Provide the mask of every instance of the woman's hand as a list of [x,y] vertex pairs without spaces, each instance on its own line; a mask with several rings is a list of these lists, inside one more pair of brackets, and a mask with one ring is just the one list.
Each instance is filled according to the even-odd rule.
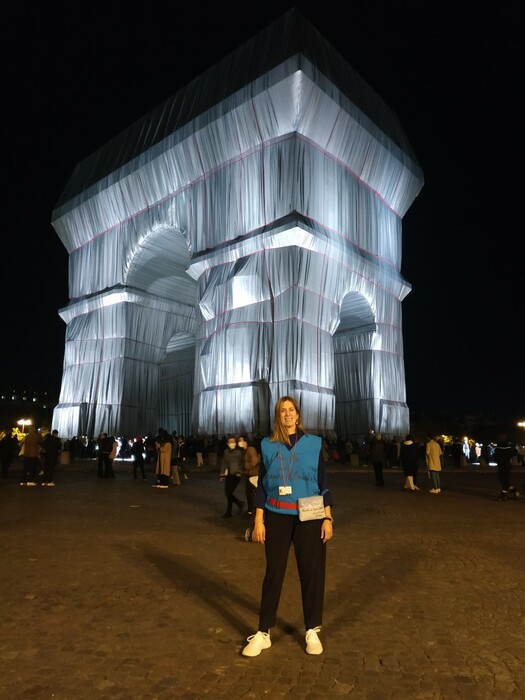
[[265,527],[264,523],[259,524],[255,523],[252,534],[252,541],[263,543],[265,542]]
[[326,519],[322,521],[321,532],[321,538],[324,544],[333,537],[333,525],[332,520]]
[[265,542],[265,528],[263,516],[263,509],[257,508],[255,514],[254,526],[252,533],[252,541],[263,543]]

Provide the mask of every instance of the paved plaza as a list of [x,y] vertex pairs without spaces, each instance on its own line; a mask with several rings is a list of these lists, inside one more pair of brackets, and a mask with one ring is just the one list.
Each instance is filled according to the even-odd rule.
[[[166,490],[152,488],[152,473],[146,482],[133,480],[129,463],[115,461],[116,479],[97,479],[95,462],[78,462],[58,467],[55,487],[19,487],[20,464],[13,465],[11,477],[0,481],[0,522],[1,532],[0,699],[5,700],[171,700],[293,698],[300,700],[325,700],[329,698],[423,700],[525,699],[525,574],[524,547],[525,501],[497,502],[498,486],[495,470],[449,469],[442,473],[442,494],[432,496],[426,471],[420,475],[420,493],[403,493],[400,470],[386,470],[385,488],[376,488],[371,470],[331,466],[329,473],[334,499],[334,538],[329,544],[324,623],[320,637],[326,651],[316,658],[305,653],[299,586],[292,552],[271,647],[255,659],[241,656],[246,637],[256,631],[264,558],[263,546],[243,540],[246,517],[221,518],[226,501],[216,468],[191,469],[190,478]],[[514,482],[521,487],[525,473],[515,469]]]

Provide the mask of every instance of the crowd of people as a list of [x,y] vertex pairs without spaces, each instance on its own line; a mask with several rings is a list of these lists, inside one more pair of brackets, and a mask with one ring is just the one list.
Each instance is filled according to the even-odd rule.
[[[0,445],[1,477],[7,477],[13,460],[23,459],[23,469],[20,484],[25,486],[42,485],[55,486],[54,474],[61,455],[67,457],[67,463],[77,460],[95,460],[98,478],[114,479],[113,459],[132,460],[134,480],[147,481],[146,471],[153,471],[155,479],[154,487],[165,489],[189,478],[188,462],[196,463],[197,468],[210,464],[217,466],[225,488],[226,508],[223,518],[232,517],[234,505],[238,511],[252,514],[262,439],[259,434],[250,439],[245,435],[233,436],[184,436],[161,428],[144,436],[118,437],[102,433],[94,440],[84,436],[61,440],[55,429],[43,437],[34,426],[30,426],[22,442],[10,429],[5,430]],[[431,481],[430,494],[441,494],[441,472],[444,467],[489,466],[497,467],[499,475],[508,469],[501,464],[509,462],[509,468],[525,462],[525,448],[510,442],[501,434],[494,442],[483,445],[467,438],[445,444],[441,435],[427,435],[424,440],[418,440],[409,434],[403,438],[386,436],[372,430],[361,440],[323,438],[322,449],[324,461],[346,465],[371,467],[376,487],[384,487],[386,471],[399,469],[405,476],[403,490],[413,494],[421,489],[418,483],[419,472],[426,471]],[[519,492],[503,475],[501,482],[500,500],[519,497]],[[240,473],[245,477],[243,501],[239,496]],[[240,471],[238,465],[243,459],[248,464]]]
[[55,487],[54,474],[62,448],[62,442],[59,437],[56,429],[43,436],[34,426],[30,425],[23,441],[19,442],[12,430],[7,429],[3,437],[0,441],[0,457],[2,478],[8,478],[12,464],[19,456],[22,460],[22,470],[20,486],[36,486],[38,477],[42,477],[39,483],[43,486]]

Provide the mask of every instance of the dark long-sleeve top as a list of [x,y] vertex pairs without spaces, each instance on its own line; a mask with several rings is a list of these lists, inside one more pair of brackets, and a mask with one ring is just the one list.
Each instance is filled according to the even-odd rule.
[[507,442],[498,442],[494,450],[494,457],[497,464],[499,468],[507,468],[511,466],[511,461],[513,456],[517,455],[517,451],[514,446]]
[[243,472],[244,468],[245,453],[244,450],[238,447],[231,449],[227,447],[223,454],[220,476],[224,476],[227,471],[230,476],[241,476]]
[[[324,506],[333,506],[333,501],[331,493],[329,489],[324,459],[320,449],[318,467],[318,479],[319,493],[323,494]],[[255,508],[265,509],[267,495],[265,488],[264,490],[263,482],[267,472],[264,460],[261,460],[259,467],[259,477],[255,497]],[[290,439],[291,445],[282,444],[284,448],[291,450],[295,444],[296,440],[300,439],[304,433],[300,432],[298,434],[290,435]]]

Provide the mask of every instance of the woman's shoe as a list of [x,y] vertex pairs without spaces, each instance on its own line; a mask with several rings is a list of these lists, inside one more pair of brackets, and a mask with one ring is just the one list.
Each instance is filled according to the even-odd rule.
[[320,632],[321,627],[318,627],[307,630],[306,635],[306,653],[313,655],[318,655],[323,652],[323,648],[317,633]]
[[245,656],[254,657],[259,655],[263,649],[268,649],[271,645],[270,634],[259,631],[257,633],[247,638],[248,643],[241,653]]

